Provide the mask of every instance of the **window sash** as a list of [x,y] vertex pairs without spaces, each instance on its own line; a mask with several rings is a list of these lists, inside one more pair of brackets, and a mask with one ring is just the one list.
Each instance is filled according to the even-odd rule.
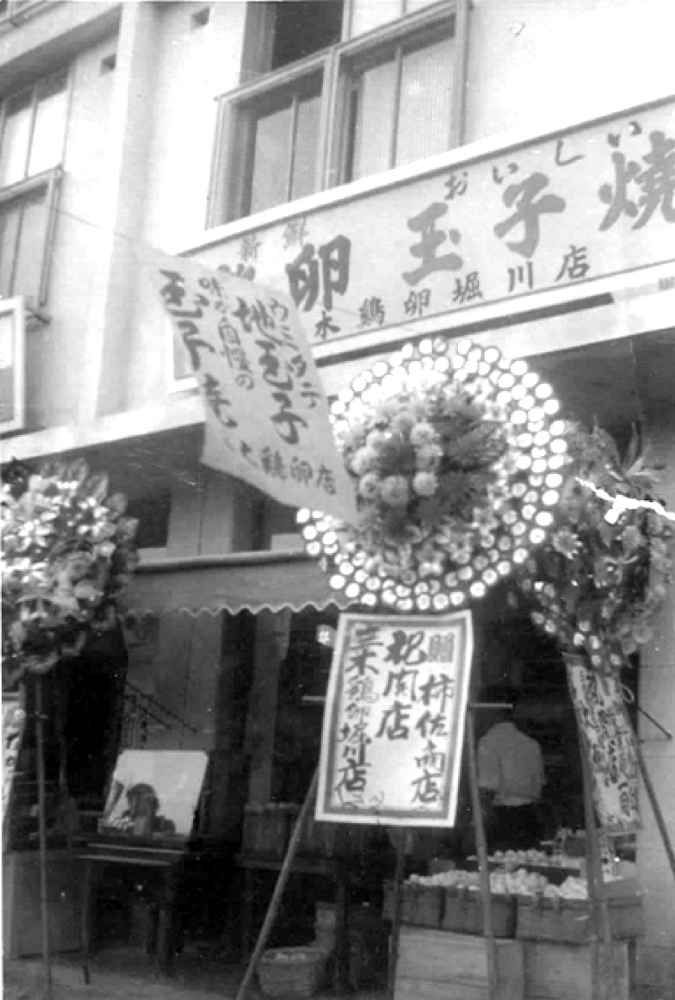
[[67,75],[63,72],[43,79],[32,87],[7,98],[2,107],[2,115],[0,121],[0,188],[8,187],[59,165],[63,157],[66,130],[68,97],[67,88]]
[[25,397],[25,336],[24,305],[22,299],[14,298],[0,301],[0,434],[12,433],[25,428],[26,424]]
[[[439,3],[413,0],[413,12],[369,34],[337,44],[329,49],[256,80],[220,98],[206,222],[207,228],[246,217],[249,208],[245,166],[251,163],[254,142],[253,123],[268,100],[270,108],[281,93],[314,71],[322,74],[320,121],[316,145],[317,157],[314,191],[319,191],[350,181],[348,166],[354,154],[354,133],[349,127],[351,105],[353,115],[358,96],[357,75],[369,67],[381,64],[399,52],[397,74],[403,74],[405,54],[441,40],[440,32],[456,46],[453,62],[448,68],[448,117],[446,150],[452,149],[461,142],[463,109],[464,76],[466,71],[467,0]],[[388,138],[389,163],[396,165],[396,133]],[[289,200],[303,196],[290,190]]]
[[0,248],[2,260],[0,264],[0,294],[6,297],[22,295],[32,308],[38,308],[46,304],[58,200],[62,173],[59,167],[0,191]]

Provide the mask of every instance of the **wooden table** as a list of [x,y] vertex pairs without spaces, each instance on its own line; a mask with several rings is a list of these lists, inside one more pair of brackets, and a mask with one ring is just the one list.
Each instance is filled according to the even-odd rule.
[[176,928],[175,907],[177,881],[188,852],[188,842],[181,842],[166,846],[162,843],[134,842],[128,838],[123,841],[108,839],[90,842],[79,856],[84,865],[81,940],[85,978],[89,980],[89,963],[95,947],[95,919],[97,902],[102,881],[103,868],[108,865],[117,865],[157,873],[158,888],[155,893],[158,912],[157,935],[157,961],[160,971],[170,975],[176,940]]

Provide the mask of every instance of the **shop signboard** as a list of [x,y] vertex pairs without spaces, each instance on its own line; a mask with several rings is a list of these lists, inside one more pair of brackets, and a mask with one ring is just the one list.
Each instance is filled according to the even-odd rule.
[[355,495],[334,440],[324,390],[294,304],[289,297],[243,279],[210,270],[184,258],[157,256],[151,264],[155,287],[179,337],[187,350],[205,404],[206,424],[203,463],[254,485],[281,503],[297,507],[310,507],[352,522],[356,518]]
[[503,304],[506,313],[527,309],[528,297],[543,291],[574,289],[574,297],[592,296],[597,281],[675,260],[675,100],[671,98],[577,127],[491,151],[447,156],[448,164],[397,180],[390,177],[331,192],[326,203],[270,224],[252,227],[200,251],[200,259],[292,295],[313,344],[321,345],[394,326],[405,329],[421,319],[471,313],[487,305]]
[[343,614],[339,622],[324,719],[316,813],[317,821],[431,827],[453,825],[455,820],[473,640],[471,613],[466,611],[448,616],[397,616]]
[[568,681],[584,752],[590,765],[589,770],[598,820],[604,832],[621,834],[636,831],[640,826],[638,795],[638,754],[635,734],[627,713],[620,682],[614,675],[605,675],[589,669],[581,658],[567,657]]

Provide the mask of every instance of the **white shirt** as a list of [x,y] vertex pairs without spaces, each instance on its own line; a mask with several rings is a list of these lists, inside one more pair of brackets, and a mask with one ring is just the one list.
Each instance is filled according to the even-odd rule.
[[538,742],[520,732],[512,722],[506,721],[493,726],[478,743],[478,770],[480,787],[495,792],[494,805],[499,806],[519,806],[539,801],[544,783],[544,771],[543,756]]

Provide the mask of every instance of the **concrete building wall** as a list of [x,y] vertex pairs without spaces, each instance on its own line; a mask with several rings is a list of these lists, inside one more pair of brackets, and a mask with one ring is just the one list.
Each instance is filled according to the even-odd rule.
[[[138,254],[146,244],[171,252],[199,241],[204,232],[216,122],[216,97],[237,86],[245,33],[246,3],[211,3],[208,23],[195,24],[196,3],[121,4],[122,32],[70,56],[73,43],[102,5],[63,3],[7,36],[0,51],[0,68],[35,62],[30,53],[45,52],[48,38],[61,32],[70,42],[48,47],[49,65],[72,60],[73,90],[64,167],[66,172],[55,242],[48,325],[30,327],[28,396],[33,427],[58,426],[164,402],[167,398],[166,331],[151,297],[138,283]],[[667,50],[675,25],[675,8],[658,0],[568,0],[475,0],[471,10],[465,139],[469,143],[514,130],[546,130],[554,121],[583,119],[599,108],[629,106],[672,86],[671,59]],[[113,72],[101,73],[101,59],[117,51],[117,65]]]
[[83,389],[81,362],[91,335],[89,316],[96,261],[105,223],[105,206],[101,194],[101,180],[109,154],[109,116],[115,76],[114,72],[101,72],[101,61],[115,51],[117,39],[113,36],[83,51],[71,64],[70,110],[67,127],[63,166],[64,170],[51,265],[49,299],[45,311],[49,317],[48,323],[29,323],[27,339],[27,392],[30,427],[59,426],[77,421],[78,401]]
[[558,121],[582,120],[610,108],[628,107],[672,91],[674,84],[670,41],[675,33],[675,6],[658,0],[564,0],[474,0],[471,11],[467,106],[466,143],[515,129],[545,130]]

